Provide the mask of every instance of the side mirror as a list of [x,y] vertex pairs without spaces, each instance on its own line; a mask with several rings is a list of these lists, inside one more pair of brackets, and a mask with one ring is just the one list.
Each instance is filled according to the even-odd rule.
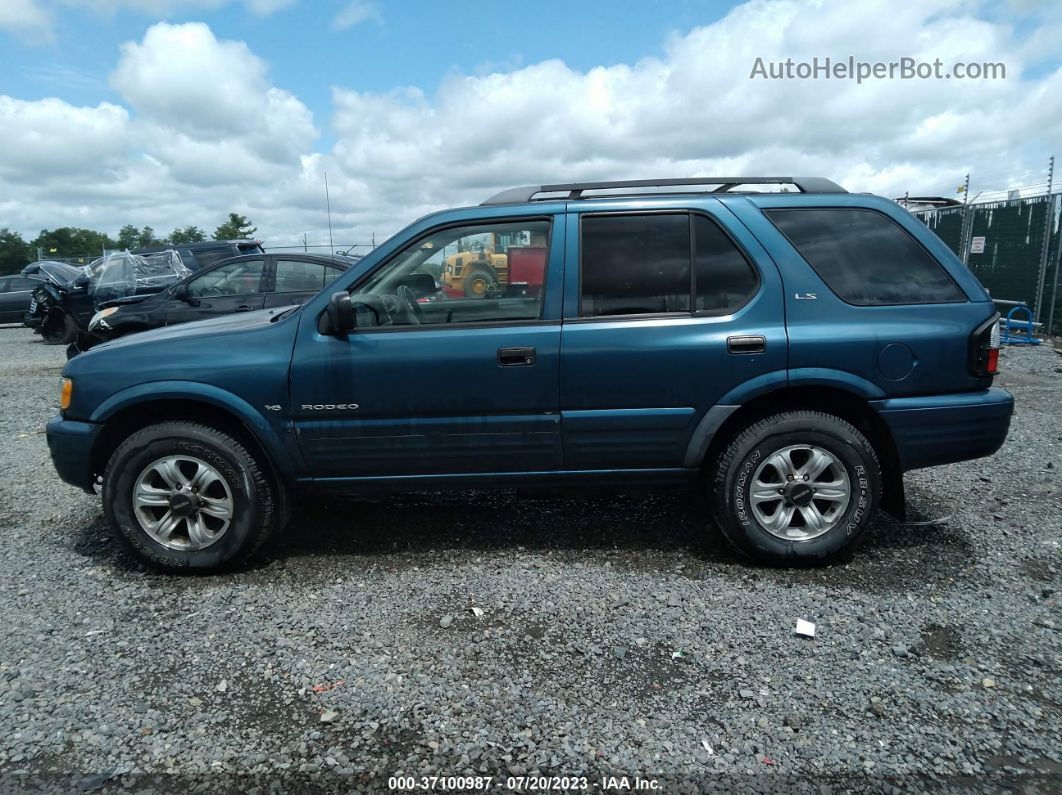
[[83,289],[87,287],[90,282],[90,278],[86,275],[83,274],[76,277],[72,282],[72,286],[79,289]]
[[327,333],[334,334],[344,334],[357,327],[356,313],[349,293],[345,291],[339,291],[332,294],[324,316],[327,320]]
[[177,300],[188,301],[190,294],[189,288],[187,283],[183,283],[175,286],[172,291],[172,297]]

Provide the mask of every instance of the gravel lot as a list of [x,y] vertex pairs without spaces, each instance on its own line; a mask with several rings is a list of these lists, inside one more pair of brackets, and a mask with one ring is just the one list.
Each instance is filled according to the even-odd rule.
[[[52,416],[63,353],[21,329],[0,331],[0,791],[201,791],[386,790],[389,775],[484,774],[503,787],[506,777],[542,773],[589,777],[594,792],[605,775],[654,777],[665,791],[723,790],[840,792],[894,790],[1058,792],[1062,786],[1062,614],[1062,359],[1047,348],[1005,351],[1001,384],[1016,393],[1017,411],[1007,446],[995,458],[907,474],[908,499],[915,519],[952,518],[922,526],[899,526],[882,518],[850,560],[826,567],[789,570],[753,566],[732,555],[690,495],[600,495],[582,500],[533,500],[510,492],[410,495],[373,501],[304,501],[286,532],[248,572],[216,577],[180,578],[144,573],[120,558],[103,525],[99,501],[59,482],[47,456],[43,425]],[[814,640],[792,634],[798,616],[818,624]]]

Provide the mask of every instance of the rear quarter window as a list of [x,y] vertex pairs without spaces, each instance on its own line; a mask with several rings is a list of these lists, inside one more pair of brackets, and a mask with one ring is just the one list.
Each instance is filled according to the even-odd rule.
[[765,214],[837,296],[848,303],[866,306],[960,302],[966,297],[940,264],[905,230],[884,214],[872,210],[857,208],[787,208],[764,210]]

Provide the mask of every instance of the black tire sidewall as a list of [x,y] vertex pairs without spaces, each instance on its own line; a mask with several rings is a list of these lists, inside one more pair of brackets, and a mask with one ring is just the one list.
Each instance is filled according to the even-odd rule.
[[[251,475],[245,451],[237,447],[230,449],[190,425],[179,435],[161,428],[152,433],[153,428],[130,439],[135,443],[121,446],[110,462],[104,484],[103,500],[112,526],[120,541],[136,555],[157,566],[170,570],[217,570],[243,559],[253,546],[263,519],[263,498]],[[224,535],[208,548],[192,551],[173,550],[152,539],[140,526],[133,512],[132,499],[133,488],[142,471],[153,462],[168,455],[185,455],[200,459],[216,469],[226,481],[233,497],[234,515]]]
[[[734,456],[734,464],[726,475],[722,494],[716,494],[720,522],[725,522],[728,537],[744,551],[754,556],[775,559],[824,559],[836,554],[855,540],[868,526],[877,507],[880,482],[877,460],[865,439],[850,432],[846,423],[804,417],[779,422],[774,428],[745,440]],[[818,537],[807,541],[796,541],[779,538],[763,528],[753,515],[747,493],[757,468],[768,457],[779,450],[792,445],[813,445],[825,449],[837,458],[845,468],[852,491],[852,498],[841,520],[830,530]]]

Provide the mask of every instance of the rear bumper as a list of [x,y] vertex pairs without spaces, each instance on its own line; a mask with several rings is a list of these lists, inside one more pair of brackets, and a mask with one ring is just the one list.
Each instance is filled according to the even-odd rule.
[[871,402],[891,432],[903,471],[972,459],[992,455],[1001,447],[1007,435],[1014,404],[1012,395],[1004,389],[993,388],[977,392],[892,399]]
[[46,426],[47,442],[54,467],[63,481],[94,494],[94,480],[91,468],[91,452],[97,437],[103,426],[98,424],[67,420],[60,416],[55,416]]

